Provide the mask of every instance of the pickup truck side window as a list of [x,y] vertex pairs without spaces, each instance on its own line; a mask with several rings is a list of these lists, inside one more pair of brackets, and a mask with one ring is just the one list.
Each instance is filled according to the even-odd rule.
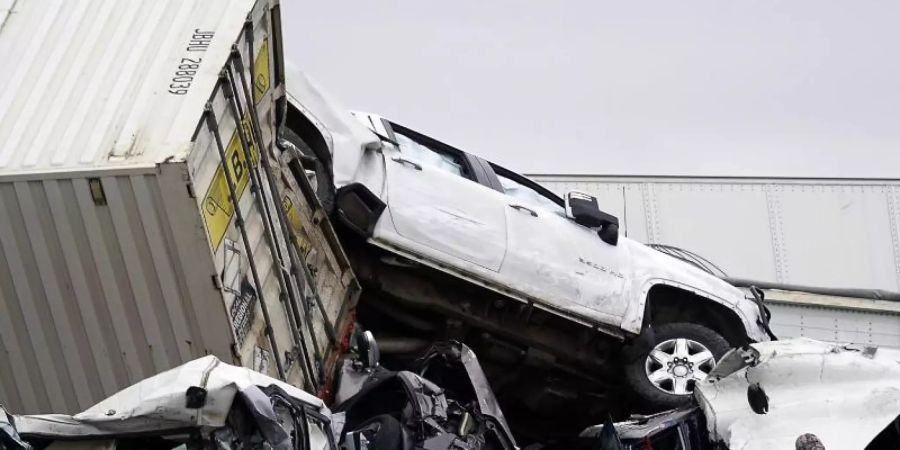
[[540,192],[536,188],[526,185],[528,181],[522,177],[518,176],[507,170],[493,165],[496,174],[503,188],[506,195],[516,199],[527,206],[533,206],[565,217],[565,210],[558,200]]
[[461,154],[455,154],[430,145],[405,134],[400,130],[394,129],[394,134],[402,154],[411,160],[423,164],[451,173],[464,178],[473,179],[465,163]]

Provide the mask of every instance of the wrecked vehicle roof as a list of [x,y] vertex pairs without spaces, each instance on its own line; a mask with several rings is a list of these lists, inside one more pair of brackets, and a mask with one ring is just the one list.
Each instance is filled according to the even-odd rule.
[[[759,353],[758,361],[718,380],[712,376],[694,392],[706,418],[711,439],[725,443],[732,449],[762,450],[793,448],[798,437],[808,433],[816,435],[827,449],[863,449],[900,415],[900,351],[871,347],[861,347],[827,343],[800,338],[752,345]],[[748,389],[757,382],[767,398],[768,413],[755,414],[748,401]]]
[[[224,426],[237,393],[255,387],[262,388],[276,386],[285,393],[325,414],[329,413],[322,400],[295,387],[246,368],[229,365],[210,355],[190,362],[139,382],[113,395],[82,412],[72,416],[59,414],[16,416],[16,427],[20,435],[53,438],[90,437],[192,428],[216,428]],[[205,398],[198,409],[188,407],[187,392],[192,386],[205,388]]]

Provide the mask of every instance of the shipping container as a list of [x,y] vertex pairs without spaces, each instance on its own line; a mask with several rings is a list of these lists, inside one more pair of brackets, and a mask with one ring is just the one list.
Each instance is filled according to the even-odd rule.
[[278,0],[194,0],[126,1],[74,0],[62,2],[7,2],[0,10],[0,58],[7,66],[0,73],[0,354],[0,402],[16,413],[75,413],[139,380],[209,353],[315,392],[325,393],[353,320],[352,309],[360,288],[304,173],[288,169],[291,155],[278,149],[276,138],[285,100]]

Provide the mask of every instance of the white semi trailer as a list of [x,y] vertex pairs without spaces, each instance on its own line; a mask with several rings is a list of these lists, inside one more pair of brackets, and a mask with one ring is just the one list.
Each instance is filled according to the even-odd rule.
[[0,10],[0,126],[0,359],[0,402],[15,413],[76,412],[139,380],[207,354],[257,370],[311,391],[326,394],[340,349],[352,327],[352,308],[360,288],[302,169],[291,171],[293,154],[277,145],[285,100],[278,0],[163,0],[150,2],[74,0],[47,5],[42,2],[4,2]]
[[700,255],[730,277],[749,279],[747,283],[766,288],[766,303],[772,312],[771,328],[780,337],[800,336],[823,340],[900,348],[900,179],[811,179],[797,178],[577,175],[538,174],[531,177],[556,193],[578,188],[597,196],[603,207],[620,218],[621,230],[640,242],[668,245]]

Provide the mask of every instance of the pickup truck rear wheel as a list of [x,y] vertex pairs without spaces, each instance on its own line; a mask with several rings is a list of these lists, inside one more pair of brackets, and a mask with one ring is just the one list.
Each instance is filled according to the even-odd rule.
[[691,323],[670,323],[655,327],[648,327],[626,351],[625,377],[633,392],[645,407],[656,409],[671,409],[687,402],[696,384],[704,380],[715,364],[730,348],[728,342],[716,332],[702,325]]

